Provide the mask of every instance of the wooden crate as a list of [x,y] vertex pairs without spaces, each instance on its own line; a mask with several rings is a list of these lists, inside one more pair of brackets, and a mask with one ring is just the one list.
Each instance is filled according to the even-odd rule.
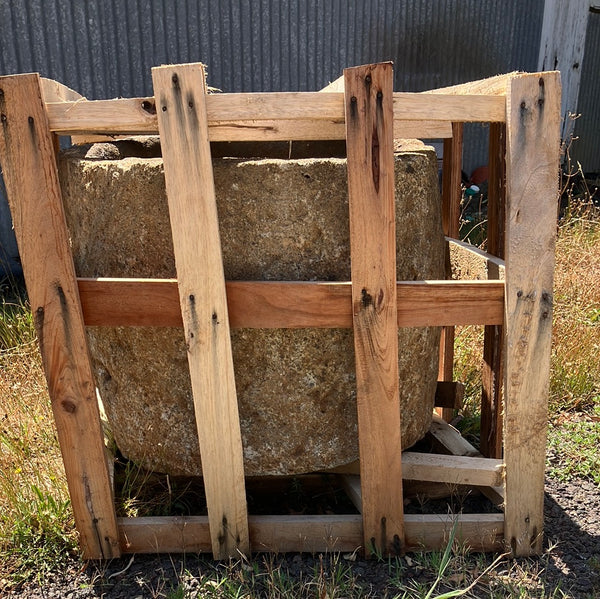
[[[393,93],[391,63],[348,68],[342,78],[318,93],[207,94],[203,65],[172,65],[152,69],[155,97],[88,101],[59,83],[31,74],[0,77],[1,160],[83,554],[89,558],[113,558],[125,552],[211,551],[217,559],[251,551],[311,551],[363,549],[384,554],[442,547],[455,526],[458,538],[475,550],[499,550],[506,546],[517,556],[541,552],[542,545],[544,465],[550,356],[554,246],[558,184],[560,73],[512,74],[425,93]],[[346,475],[346,486],[360,509],[361,515],[293,516],[252,516],[247,514],[242,448],[229,335],[230,321],[248,327],[354,327],[361,476]],[[209,144],[213,141],[306,140],[347,140],[352,276],[350,283],[226,282],[223,275]],[[184,326],[193,391],[208,508],[208,517],[117,518],[85,333],[86,324],[134,326]],[[92,137],[160,133],[178,276],[177,280],[77,279],[70,250],[56,168],[57,135],[71,135],[80,140]],[[481,457],[438,417],[431,430],[449,455],[401,453],[396,326],[445,326],[440,365],[440,391],[457,388],[452,383],[453,325],[486,325]],[[490,280],[399,282],[395,281],[393,138],[445,138],[443,212],[448,243],[481,263]],[[463,122],[490,122],[489,255],[452,240],[458,233]],[[403,514],[402,478],[480,486],[503,502],[502,514],[412,516]],[[198,248],[198,229],[206,232]]]

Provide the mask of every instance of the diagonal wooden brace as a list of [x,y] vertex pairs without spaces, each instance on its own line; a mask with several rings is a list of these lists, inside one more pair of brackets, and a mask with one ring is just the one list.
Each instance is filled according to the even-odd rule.
[[228,313],[207,121],[205,72],[202,64],[157,67],[152,70],[175,255],[179,291],[199,440],[213,554],[217,560],[250,551],[241,434],[235,385]]
[[1,116],[0,157],[30,302],[33,313],[69,489],[76,524],[84,557],[93,559],[118,557],[120,553],[112,488],[109,476],[93,376],[75,272],[64,214],[54,149],[54,142],[43,101],[39,75],[31,74],[0,77],[0,110]]

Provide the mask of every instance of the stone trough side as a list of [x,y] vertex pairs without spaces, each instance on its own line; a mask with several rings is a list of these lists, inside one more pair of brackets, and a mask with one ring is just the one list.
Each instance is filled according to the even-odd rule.
[[[232,343],[247,475],[281,475],[313,471],[347,464],[358,457],[356,402],[352,330],[331,329],[271,330],[233,329]],[[214,172],[226,279],[231,280],[312,280],[345,281],[350,279],[349,229],[346,166],[344,158],[326,158],[293,160],[214,158]],[[69,149],[60,155],[59,169],[77,276],[172,278],[176,277],[161,159],[126,156],[133,144],[115,143]],[[88,327],[88,336],[97,382],[111,431],[122,454],[147,468],[176,475],[199,475],[201,470],[187,362],[182,329]],[[407,142],[396,157],[397,255],[399,280],[444,279],[444,251],[435,152],[419,142]],[[399,362],[403,447],[413,445],[429,429],[437,376],[439,330],[435,328],[399,329]],[[144,146],[144,156],[154,153]]]

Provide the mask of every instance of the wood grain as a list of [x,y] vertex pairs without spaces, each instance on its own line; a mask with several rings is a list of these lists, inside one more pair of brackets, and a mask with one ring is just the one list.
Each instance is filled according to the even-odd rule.
[[[249,522],[252,551],[289,552],[351,552],[362,547],[362,521],[360,515],[304,516],[249,516]],[[473,551],[498,551],[502,549],[504,523],[502,514],[412,515],[405,515],[407,549],[418,550],[443,550],[447,544],[451,531],[456,528],[456,540]],[[200,516],[182,517],[119,518],[119,526],[122,551],[126,553],[207,553],[211,548],[207,517]]]
[[550,371],[554,257],[558,193],[560,126],[560,76],[557,71],[538,74],[519,75],[511,79],[507,96],[506,215],[506,295],[504,379],[505,404],[506,522],[506,536],[513,553],[518,556],[541,553],[543,546],[543,518],[544,476],[549,378]]
[[229,324],[207,122],[205,100],[206,91],[204,67],[200,64],[159,67],[152,69],[153,84],[158,105],[158,116],[181,308],[196,418],[214,559],[222,559],[249,552],[249,542],[241,434],[235,385]]
[[0,111],[2,115],[0,143],[0,157],[31,306],[37,333],[76,524],[83,556],[94,559],[118,557],[120,553],[112,491],[105,454],[96,393],[61,197],[52,135],[49,130],[38,74],[0,77]]
[[484,79],[446,87],[429,90],[422,93],[432,94],[455,95],[472,95],[470,94],[486,95],[505,96],[507,92],[507,87],[510,79],[519,73],[515,72],[494,76]]
[[[406,451],[402,454],[403,480],[424,481],[446,483],[450,485],[485,486],[499,486],[503,484],[504,466],[502,460],[473,456],[461,456],[430,453],[421,453]],[[360,477],[346,473],[343,477],[344,487],[354,504],[360,509]]]
[[[214,133],[209,133],[211,141],[223,141],[244,140],[247,133],[253,136],[248,139],[256,139],[260,131],[270,139],[290,139],[328,139],[318,132],[320,127],[335,139],[340,139],[339,126],[343,127],[345,122],[343,94],[314,92],[273,92],[265,93],[214,94],[206,97],[207,114],[210,130],[217,128]],[[158,130],[155,97],[106,100],[55,102],[47,103],[51,131],[62,135],[83,134],[156,134]],[[399,136],[408,136],[410,121],[429,123],[428,127],[435,127],[434,122],[442,123],[439,137],[448,137],[448,122],[474,122],[505,121],[505,105],[503,97],[487,96],[438,95],[400,92],[393,94],[393,120],[405,123],[406,132]],[[301,124],[300,133],[294,135],[292,123]],[[419,137],[437,135],[438,128]]]
[[346,111],[348,180],[353,320],[356,371],[359,447],[363,496],[363,517],[366,553],[379,552],[385,554],[402,552],[404,541],[401,453],[401,427],[399,397],[396,277],[396,252],[394,182],[392,82],[392,66],[390,62],[344,70]]
[[504,466],[501,460],[481,457],[446,455],[430,454],[410,452],[404,452],[402,457],[403,463],[403,479],[448,483],[454,485],[464,485],[499,486],[503,484]]
[[[352,292],[350,283],[311,282],[227,281],[226,288],[230,328],[348,328],[352,326]],[[397,283],[397,325],[402,327],[503,323],[504,307],[504,283],[500,281],[408,281]],[[177,280],[144,279],[80,278],[78,284],[85,322],[89,326],[154,326],[179,327],[183,325],[180,307]]]

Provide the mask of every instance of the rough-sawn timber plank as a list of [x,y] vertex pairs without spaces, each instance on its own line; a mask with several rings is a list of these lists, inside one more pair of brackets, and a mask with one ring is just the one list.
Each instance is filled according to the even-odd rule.
[[208,511],[213,554],[217,560],[249,552],[249,544],[242,445],[234,374],[225,286],[205,104],[206,90],[204,67],[198,64],[157,67],[152,70],[154,88],[158,106],[158,116],[180,300],[188,358]]
[[[504,465],[502,460],[479,457],[420,453],[407,451],[402,453],[403,479],[408,480],[447,483],[453,485],[490,486],[494,487],[503,485]],[[345,487],[352,489],[351,494],[356,494],[356,484],[360,487],[360,477],[348,474]]]
[[[220,128],[221,132],[208,133],[211,141],[244,140],[247,132],[250,140],[257,138],[252,128],[258,128],[262,139],[266,136],[270,139],[343,139],[342,128],[345,122],[343,94],[314,92],[273,92],[265,93],[218,94],[207,96],[208,129]],[[74,102],[50,102],[46,105],[52,131],[63,135],[82,134],[156,134],[158,130],[155,97],[106,100],[81,100]],[[430,95],[400,92],[393,94],[393,120],[404,123],[405,133],[396,132],[400,137],[416,132],[420,138],[442,133],[442,137],[448,137],[449,133],[447,124],[440,130],[431,125],[432,131],[421,134],[418,129],[410,129],[408,122],[505,122],[505,98],[493,96]],[[301,133],[294,134],[293,123],[300,124]]]
[[[347,328],[352,326],[351,283],[312,282],[228,281],[226,287],[230,327],[237,328]],[[410,281],[397,283],[397,326],[428,326],[503,323],[504,282],[498,281],[443,281]],[[89,326],[159,326],[182,327],[182,322],[177,283],[175,279],[135,279],[103,278],[93,279],[79,278],[78,282],[85,323]]]
[[506,467],[506,538],[516,556],[541,553],[543,546],[543,521],[544,475],[551,345],[554,258],[559,172],[560,112],[560,74],[555,72],[514,76],[510,81],[507,95],[506,212],[505,246],[506,270],[506,300],[504,368],[505,413],[504,436],[504,452]]
[[[302,516],[249,516],[249,523],[252,551],[289,552],[324,552],[328,551],[351,552],[362,546],[363,535],[361,515],[331,515]],[[474,551],[498,551],[503,549],[503,514],[485,514],[429,515],[405,515],[405,522],[407,550],[441,550],[447,545],[452,529],[456,527],[455,540]],[[118,522],[123,553],[208,553],[211,548],[207,516],[193,516],[183,518],[171,517],[120,518]]]
[[402,552],[404,541],[403,508],[401,462],[401,425],[399,399],[396,277],[396,251],[394,185],[392,79],[393,73],[391,62],[344,69],[346,116],[346,133],[352,289],[352,305],[356,374],[359,444],[363,498],[362,510],[366,551],[386,554]]
[[43,102],[39,76],[35,74],[0,77],[0,110],[1,114],[0,159],[38,338],[76,524],[84,557],[93,559],[118,557],[120,552],[112,491],[105,454],[94,380],[88,349],[58,178],[53,138],[50,132]]

